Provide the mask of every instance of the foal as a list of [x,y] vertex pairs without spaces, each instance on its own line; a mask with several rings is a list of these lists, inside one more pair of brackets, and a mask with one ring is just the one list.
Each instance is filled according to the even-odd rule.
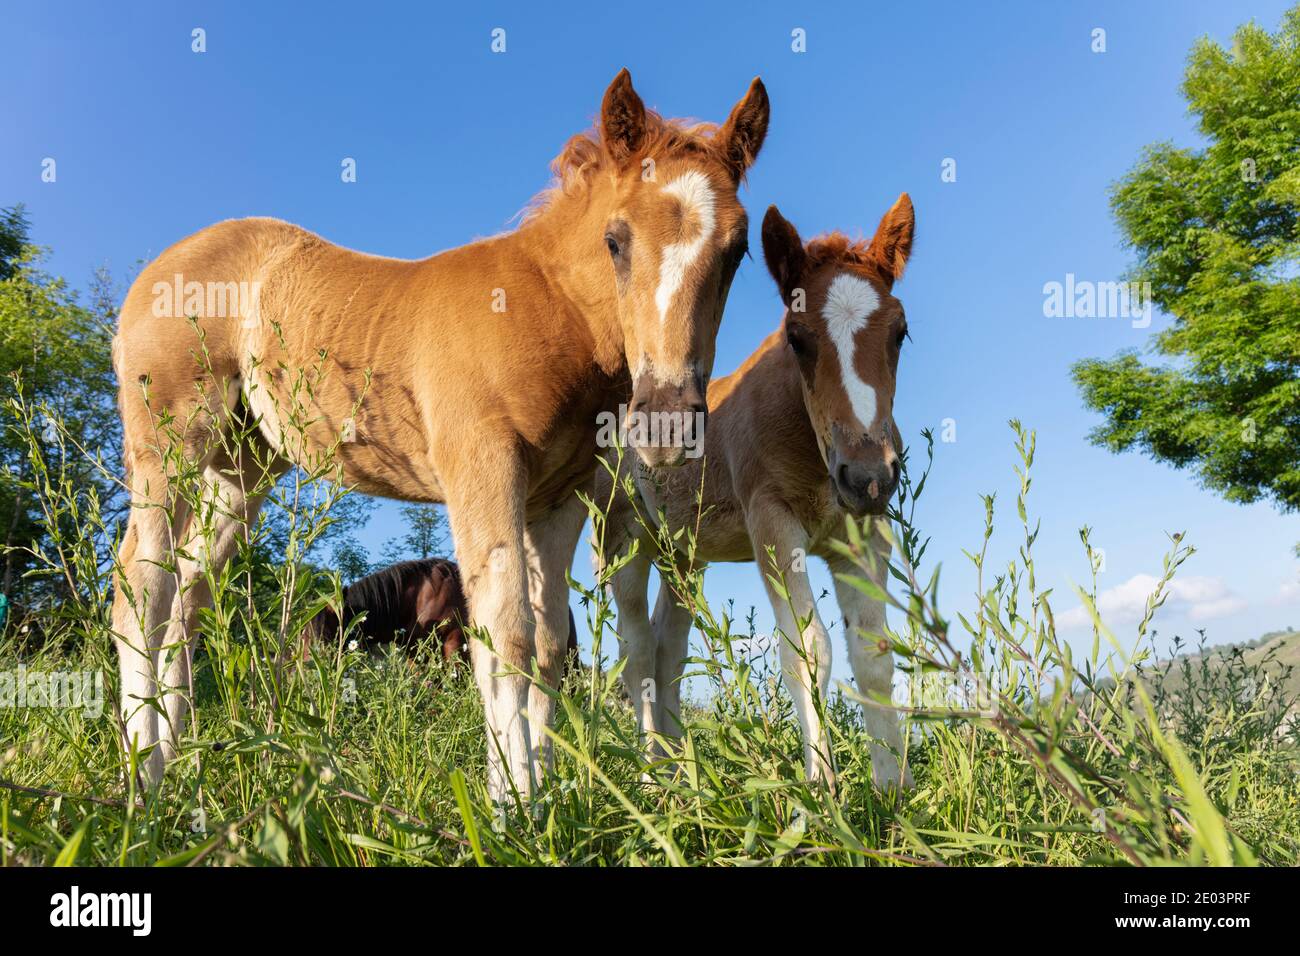
[[[794,227],[771,206],[762,225],[764,255],[787,309],[781,325],[734,374],[715,380],[709,388],[710,421],[703,459],[673,472],[629,464],[649,515],[662,514],[670,529],[697,527],[696,558],[703,562],[757,561],[779,628],[782,672],[803,730],[807,775],[835,785],[829,739],[813,701],[827,699],[831,659],[829,634],[817,611],[803,558],[822,556],[836,576],[835,592],[845,624],[850,662],[860,693],[870,698],[890,698],[893,654],[876,646],[886,618],[884,606],[838,578],[861,570],[829,547],[829,540],[844,535],[845,519],[882,514],[897,484],[901,441],[892,416],[897,364],[907,329],[901,304],[890,293],[906,264],[912,244],[915,213],[905,193],[884,216],[872,241],[853,243],[837,232],[802,243]],[[613,576],[624,678],[643,732],[675,737],[679,732],[679,688],[692,618],[665,583],[659,589],[652,621],[648,613],[647,585],[656,543],[625,496],[615,495],[606,533],[607,555],[623,555],[636,539],[639,553]],[[864,704],[866,728],[872,737],[872,774],[880,785],[898,784],[901,738],[893,709]],[[874,583],[883,588],[888,546],[877,533],[869,541],[880,557]],[[608,500],[609,476],[598,474],[598,501]],[[780,597],[768,576],[783,576],[790,599]]]
[[[444,558],[428,558],[402,562],[379,570],[357,580],[343,588],[341,614],[330,607],[323,608],[303,629],[306,640],[327,643],[337,642],[356,618],[361,617],[353,632],[368,644],[394,642],[413,648],[432,636],[438,640],[443,659],[470,658],[470,647],[464,629],[470,618],[456,564]],[[576,658],[578,647],[575,622],[570,609],[565,661],[566,671]]]
[[[177,748],[191,693],[190,661],[197,611],[262,501],[253,490],[291,466],[334,460],[342,483],[366,493],[421,502],[445,502],[473,621],[488,636],[472,663],[486,712],[488,787],[494,800],[531,795],[536,764],[548,765],[554,700],[530,679],[534,659],[545,683],[557,684],[566,642],[569,568],[586,513],[574,491],[592,481],[600,422],[623,406],[687,418],[692,440],[703,426],[704,395],[727,291],[746,248],[747,220],[736,190],[764,141],[769,99],[757,78],[721,126],[666,120],[645,108],[624,69],[605,92],[596,131],[572,137],[553,165],[558,183],[537,201],[518,229],[420,260],[389,259],[344,249],[291,224],[271,219],[240,219],[211,226],[170,247],[142,271],[126,297],[114,346],[132,512],[121,550],[112,619],[120,662],[125,745],[142,753],[145,782],[157,781]],[[684,448],[642,443],[637,454],[658,466],[681,461]],[[201,494],[180,496],[173,478],[178,452],[186,474],[202,476]],[[251,306],[230,314],[230,292],[251,289]],[[305,400],[295,388],[309,372],[312,386]]]

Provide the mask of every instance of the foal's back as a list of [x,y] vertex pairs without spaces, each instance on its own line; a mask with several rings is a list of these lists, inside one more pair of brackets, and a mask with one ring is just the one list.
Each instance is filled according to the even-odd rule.
[[[463,321],[475,317],[460,305],[470,276],[493,264],[492,239],[474,245],[475,255],[466,257],[464,248],[421,260],[404,260],[366,254],[335,245],[297,226],[271,218],[222,221],[169,247],[143,270],[126,297],[113,350],[127,437],[147,437],[153,428],[148,409],[171,411],[180,422],[203,400],[217,413],[243,403],[258,421],[263,438],[287,460],[307,464],[343,439],[336,453],[346,482],[364,492],[414,500],[438,498],[441,481],[429,459],[431,398],[411,384],[447,382],[451,366],[473,370],[490,348],[490,325],[479,324],[477,341],[439,331],[453,313]],[[192,434],[184,435],[187,451],[197,455],[206,436],[203,419],[196,419]],[[147,377],[149,390],[147,409],[139,389]],[[199,399],[195,383],[205,383],[205,398]]]

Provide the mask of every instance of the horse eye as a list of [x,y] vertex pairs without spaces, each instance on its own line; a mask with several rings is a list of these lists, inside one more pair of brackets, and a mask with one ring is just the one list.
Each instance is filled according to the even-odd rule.
[[897,333],[896,340],[896,348],[900,350],[903,346],[904,340],[910,337],[908,329],[904,327]]
[[790,326],[787,331],[787,340],[791,348],[797,356],[805,356],[808,352],[808,345],[803,330],[796,326]]
[[732,279],[738,270],[746,251],[744,247],[728,250],[722,263],[724,278],[729,281]]
[[611,234],[605,234],[605,242],[612,258],[617,258],[620,252],[620,248],[616,239]]

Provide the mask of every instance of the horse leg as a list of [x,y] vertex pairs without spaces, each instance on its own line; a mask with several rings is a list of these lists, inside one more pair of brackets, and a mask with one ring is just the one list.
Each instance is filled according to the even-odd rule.
[[661,731],[657,721],[656,703],[660,692],[655,675],[656,641],[648,610],[647,593],[651,563],[643,553],[638,553],[613,574],[610,585],[617,611],[617,628],[620,657],[624,662],[621,676],[636,716],[638,729],[643,736],[649,758],[658,756],[658,747],[651,736]]
[[185,505],[168,501],[166,474],[149,459],[138,461],[131,477],[131,511],[120,551],[112,610],[112,627],[120,666],[120,708],[124,746],[129,764],[133,750],[139,756],[142,779],[147,786],[159,783],[164,772],[164,756],[159,743],[159,654],[175,589],[175,578],[166,565],[172,549],[173,520]]
[[478,457],[462,493],[449,493],[447,509],[472,624],[488,632],[474,646],[470,657],[484,707],[487,742],[487,782],[491,799],[504,806],[514,787],[525,800],[530,799],[534,781],[527,715],[530,661],[534,654],[534,623],[529,600],[528,574],[524,553],[524,469],[516,457],[510,456],[504,464],[485,463]]
[[[902,753],[902,742],[897,712],[878,701],[892,699],[894,663],[892,650],[878,646],[885,628],[885,604],[869,597],[857,588],[840,580],[839,575],[865,576],[863,570],[848,559],[836,558],[828,562],[835,580],[835,592],[843,616],[850,663],[860,694],[872,703],[863,703],[864,726],[871,739],[872,776],[878,787],[898,786],[900,782],[899,757]],[[888,545],[878,544],[876,572],[868,576],[883,590],[886,583],[885,563],[888,558]],[[913,783],[909,769],[903,768],[901,779],[902,786],[911,787]]]
[[278,476],[279,470],[264,473],[252,464],[255,456],[245,449],[234,462],[221,450],[205,468],[198,509],[190,513],[189,525],[177,554],[178,584],[163,645],[162,688],[166,725],[161,744],[164,761],[170,761],[178,754],[180,733],[193,702],[192,661],[198,637],[198,610],[212,604],[211,580],[218,576],[256,516],[268,486]]
[[[805,766],[808,779],[824,781],[834,790],[835,778],[829,738],[823,719],[830,677],[831,653],[829,634],[818,613],[805,564],[796,567],[796,558],[807,561],[808,536],[793,514],[781,503],[760,501],[750,505],[747,514],[748,528],[763,582],[776,617],[782,674],[803,731]],[[783,579],[787,597],[780,595],[770,578],[773,574]],[[769,546],[774,550],[775,568],[768,554]]]
[[652,622],[656,646],[655,682],[658,693],[656,725],[664,736],[675,739],[680,737],[682,729],[680,714],[681,679],[687,657],[692,617],[691,613],[681,606],[669,587],[661,581]]
[[606,567],[636,548],[636,552],[607,579],[617,614],[616,625],[620,660],[624,662],[621,677],[636,717],[638,730],[652,759],[659,754],[651,735],[659,731],[657,704],[659,694],[655,670],[656,641],[649,614],[647,593],[651,563],[649,555],[655,544],[638,520],[639,493],[633,488],[629,499],[625,485],[631,474],[632,462],[626,458],[619,458],[617,475],[610,475],[602,466],[598,466],[594,483],[593,501],[605,510],[603,536],[593,529],[593,564],[598,580],[604,579]]
[[132,510],[119,560],[111,621],[121,666],[121,709],[126,753],[152,748],[142,767],[145,785],[160,783],[167,758],[175,753],[174,730],[168,730],[165,743],[160,721],[175,726],[169,716],[183,713],[183,705],[171,698],[180,677],[188,685],[188,664],[173,659],[182,625],[171,623],[173,611],[185,607],[183,583],[196,572],[185,567],[184,539],[188,537],[196,500],[203,509],[203,493],[187,496],[175,479],[179,471],[205,473],[222,459],[222,436],[231,434],[231,414],[241,400],[238,382],[197,363],[191,375],[178,368],[148,369],[152,352],[125,341],[121,330],[114,342],[114,363],[120,382],[119,401]]
[[[566,573],[570,569],[587,512],[584,503],[574,494],[568,501],[526,526],[525,543],[528,564],[530,600],[536,623],[535,650],[541,680],[551,689],[558,688],[567,656],[570,633],[569,590]],[[529,692],[529,727],[538,773],[548,773],[553,765],[553,743],[546,731],[554,723],[555,699],[541,686],[534,683]]]

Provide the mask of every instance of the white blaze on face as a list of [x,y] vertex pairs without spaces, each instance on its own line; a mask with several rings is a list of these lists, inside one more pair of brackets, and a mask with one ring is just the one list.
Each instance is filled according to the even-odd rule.
[[659,282],[655,295],[655,301],[662,325],[665,320],[673,299],[690,268],[705,247],[715,229],[714,193],[706,175],[693,169],[664,186],[664,191],[678,199],[683,207],[683,222],[692,215],[699,226],[695,236],[689,241],[670,244],[663,249]]
[[865,430],[870,429],[875,420],[877,403],[874,388],[863,381],[857,373],[854,364],[854,339],[856,334],[867,325],[869,318],[879,307],[879,299],[875,290],[867,281],[848,274],[839,274],[832,281],[822,313],[839,358],[842,381],[854,413]]

